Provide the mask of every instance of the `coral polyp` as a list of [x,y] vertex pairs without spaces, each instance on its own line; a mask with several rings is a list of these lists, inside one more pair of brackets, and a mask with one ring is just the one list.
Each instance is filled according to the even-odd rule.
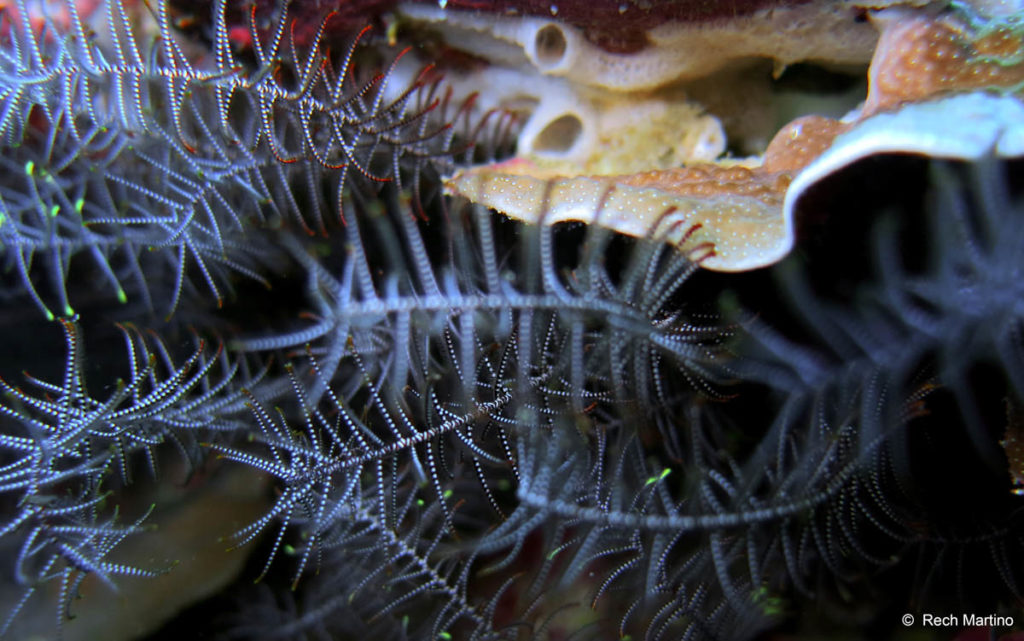
[[988,615],[994,635],[1024,619],[1022,501],[1024,178],[1019,18],[989,2],[763,0],[728,2],[309,2],[17,1],[0,4],[0,637],[14,639],[685,639],[929,635],[932,628],[908,629],[900,615]]

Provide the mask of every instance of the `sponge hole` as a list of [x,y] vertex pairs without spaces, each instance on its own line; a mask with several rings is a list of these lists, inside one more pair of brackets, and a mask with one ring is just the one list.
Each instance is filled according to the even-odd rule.
[[540,66],[549,68],[556,66],[562,62],[567,49],[567,43],[565,35],[560,27],[554,24],[548,24],[536,32],[535,39],[535,51],[536,59]]
[[579,117],[573,114],[564,114],[547,124],[539,133],[534,140],[532,145],[533,151],[537,153],[560,154],[566,153],[574,147],[581,136],[583,131],[583,125]]

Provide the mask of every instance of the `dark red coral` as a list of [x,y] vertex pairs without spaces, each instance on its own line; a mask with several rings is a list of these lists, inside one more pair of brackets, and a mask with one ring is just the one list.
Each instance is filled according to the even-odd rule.
[[[774,7],[806,4],[811,0],[441,0],[404,0],[411,3],[442,6],[448,10],[481,12],[504,16],[526,15],[551,17],[581,29],[589,40],[609,51],[624,53],[640,50],[647,44],[646,33],[655,27],[670,22],[700,23],[731,19]],[[295,41],[300,45],[309,44],[325,16],[332,13],[326,40],[338,38],[342,41],[368,24],[379,24],[381,15],[399,5],[403,0],[295,0],[288,6],[288,17],[292,21]],[[179,19],[179,27],[204,29],[198,16],[209,17],[208,3],[197,0],[171,0],[172,10]],[[248,27],[253,3],[229,2],[228,25]],[[255,0],[255,16],[262,17],[274,15],[277,0]]]
[[[669,22],[704,22],[730,19],[772,7],[805,4],[811,0],[448,0],[442,4],[447,9],[488,13],[505,16],[524,15],[553,17],[583,30],[588,39],[609,51],[626,52],[640,50],[646,43],[646,32],[659,25]],[[361,27],[400,2],[396,0],[299,0],[292,3],[290,10],[297,15],[322,15],[325,11],[334,9],[338,26]],[[438,0],[405,0],[413,3],[442,5]]]
[[[560,20],[583,30],[587,38],[607,50],[624,53],[641,49],[646,43],[646,31],[668,22],[707,22],[734,18],[772,7],[805,4],[811,0],[447,0],[446,9],[468,10],[506,15],[554,16]],[[435,0],[412,0],[412,2],[437,4]]]

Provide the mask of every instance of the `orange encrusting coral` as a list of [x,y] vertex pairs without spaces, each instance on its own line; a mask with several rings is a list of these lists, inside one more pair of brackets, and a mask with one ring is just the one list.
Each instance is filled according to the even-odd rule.
[[828,148],[836,137],[851,128],[853,124],[817,115],[809,115],[797,118],[785,125],[773,138],[766,150],[761,168],[765,172],[798,172],[809,164]]
[[780,130],[769,145],[761,166],[750,168],[738,165],[730,166],[706,164],[626,175],[607,177],[608,181],[627,186],[659,189],[676,195],[710,197],[730,196],[755,198],[767,205],[780,205],[794,173],[802,169],[820,155],[832,142],[836,136],[850,128],[849,124],[821,116],[812,115],[795,119]]
[[984,89],[1000,89],[1015,93],[1024,88],[1024,35],[1005,25],[998,24],[976,29],[954,14],[934,16],[927,12],[916,12],[903,8],[895,8],[877,13],[873,19],[880,31],[880,38],[869,69],[869,88],[867,100],[861,113],[861,118],[911,102],[917,102],[948,92]]
[[[702,267],[718,271],[742,271],[770,265],[786,254],[793,244],[792,214],[796,198],[826,167],[814,161],[826,154],[837,137],[868,122],[889,118],[906,106],[947,98],[952,94],[985,91],[1024,95],[1024,28],[1011,21],[1000,23],[965,13],[969,8],[944,13],[901,5],[875,12],[871,18],[881,35],[868,72],[869,94],[860,111],[841,121],[811,114],[788,123],[773,137],[758,167],[725,162],[610,176],[554,176],[523,159],[459,172],[445,183],[447,190],[526,222],[549,224],[569,220],[595,223],[626,235],[659,237],[700,258]],[[956,156],[973,149],[977,141],[956,139],[946,143],[944,134],[929,120],[909,129],[915,140],[889,132],[884,137],[840,143],[849,148],[829,159],[828,166],[843,166],[874,149]],[[962,125],[986,140],[994,133],[985,131],[976,117],[996,110],[996,105],[966,105]],[[964,105],[946,105],[952,119]],[[1015,148],[1010,134],[1001,144]],[[1013,110],[1002,104],[1000,113]],[[868,127],[869,139],[877,127]]]
[[[559,177],[545,179],[526,174],[505,173],[489,168],[458,173],[446,182],[449,191],[528,223],[550,225],[567,221],[585,222],[631,236],[657,238],[673,244],[709,269],[735,271],[754,268],[770,256],[768,263],[778,259],[777,253],[784,250],[784,228],[776,195],[768,203],[754,197],[725,192],[718,196],[707,194],[730,186],[715,179],[690,181],[689,191],[700,185],[701,194],[674,193],[658,187],[631,186],[616,181],[618,177],[594,176]],[[687,172],[687,178],[695,178],[691,170],[668,170],[672,172]]]
[[679,196],[710,197],[731,196],[753,198],[770,205],[780,204],[791,177],[788,173],[771,173],[740,166],[724,167],[708,164],[689,167],[650,171],[636,174],[594,178],[632,187],[656,189]]
[[807,116],[790,123],[775,136],[760,167],[726,166],[708,164],[616,176],[546,176],[527,161],[519,160],[459,172],[445,183],[448,190],[522,221],[549,225],[566,221],[598,222],[604,227],[633,236],[660,237],[700,260],[703,267],[718,271],[742,271],[774,263],[792,244],[791,233],[782,216],[783,199],[794,173],[813,160],[847,125],[819,116]]

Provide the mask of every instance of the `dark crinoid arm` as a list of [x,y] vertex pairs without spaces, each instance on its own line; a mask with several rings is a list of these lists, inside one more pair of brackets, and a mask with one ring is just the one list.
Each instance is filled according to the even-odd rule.
[[[1013,612],[1020,602],[1020,531],[1018,498],[1012,494],[1013,455],[999,447],[1019,429],[1013,409],[1022,393],[1020,335],[1020,164],[984,159],[973,164],[885,158],[905,189],[919,189],[923,197],[900,208],[851,223],[802,257],[793,257],[776,270],[777,291],[789,304],[755,318],[737,349],[746,356],[732,364],[742,379],[772,388],[780,408],[770,439],[781,439],[773,469],[795,465],[781,455],[803,457],[800,441],[815,433],[840,435],[851,472],[843,481],[833,465],[820,470],[835,491],[817,507],[797,550],[810,553],[797,564],[787,562],[796,595],[827,605],[837,622],[853,615],[841,604],[853,595],[887,594],[901,612],[970,611]],[[850,256],[869,252],[872,263],[856,266],[823,260],[822,255]],[[814,585],[806,578],[824,575],[847,596]],[[898,616],[875,612],[880,625],[899,627]],[[856,273],[856,287],[849,285],[850,272]]]
[[[677,300],[695,266],[670,248],[649,240],[624,245],[629,258],[612,266],[605,263],[609,243],[623,242],[600,230],[553,239],[563,231],[515,226],[477,208],[448,212],[447,219],[418,223],[399,202],[382,217],[372,217],[355,198],[345,240],[308,243],[293,237],[284,244],[304,269],[311,318],[288,332],[244,339],[239,348],[281,352],[294,363],[288,370],[296,406],[279,414],[254,402],[254,415],[262,430],[256,444],[220,448],[221,455],[276,477],[281,491],[267,515],[237,533],[241,543],[270,528],[274,539],[269,563],[285,549],[299,559],[290,576],[299,586],[297,606],[306,625],[341,630],[402,624],[437,635],[503,637],[524,626],[539,633],[557,608],[535,611],[524,601],[499,607],[508,593],[521,594],[532,580],[547,590],[549,581],[500,562],[500,556],[516,557],[526,540],[558,546],[577,514],[557,515],[555,503],[533,510],[533,486],[561,469],[567,474],[587,460],[599,460],[589,480],[615,482],[616,471],[605,468],[624,443],[670,429],[670,405],[713,389],[723,330],[688,321]],[[350,595],[331,608],[321,608],[323,590]],[[537,446],[554,458],[542,469],[534,469]],[[561,475],[574,489],[585,480]],[[495,538],[514,523],[519,527],[503,539]]]
[[155,3],[150,13],[118,2],[106,3],[86,17],[70,1],[54,7],[54,18],[39,25],[22,17],[39,13],[34,3],[22,1],[3,9],[4,45],[0,63],[0,138],[3,142],[4,177],[0,184],[0,214],[4,261],[12,276],[6,287],[26,292],[46,317],[73,314],[72,292],[86,283],[69,284],[73,265],[88,264],[107,293],[122,303],[132,299],[170,313],[194,280],[221,304],[232,273],[264,281],[270,256],[252,246],[253,229],[289,225],[320,234],[339,217],[343,191],[351,181],[400,181],[402,172],[419,175],[419,166],[428,158],[443,155],[449,142],[441,125],[428,127],[426,116],[436,103],[420,99],[421,79],[401,91],[387,84],[388,73],[361,80],[353,65],[360,52],[359,39],[333,52],[323,40],[332,22],[329,15],[309,42],[297,43],[285,3],[247,20],[251,47],[245,56],[235,53],[224,22],[231,3],[214,3],[207,18],[214,40],[211,54],[199,54],[175,31],[167,3]]
[[19,627],[18,615],[36,594],[47,595],[56,583],[56,628],[59,632],[82,583],[90,575],[116,591],[116,576],[153,577],[166,570],[169,562],[132,564],[107,558],[126,538],[143,535],[147,529],[142,524],[153,508],[131,515],[134,523],[119,523],[120,504],[132,505],[123,492],[134,484],[134,470],[147,468],[154,478],[165,447],[172,443],[188,465],[198,465],[202,453],[197,443],[223,431],[239,429],[242,424],[231,418],[245,411],[234,382],[239,366],[228,361],[222,350],[210,351],[201,340],[184,360],[176,361],[166,345],[132,327],[120,328],[126,360],[125,375],[110,386],[89,383],[80,323],[62,319],[67,353],[60,379],[53,381],[27,376],[24,390],[0,379],[0,495],[5,514],[0,529],[0,546],[12,574],[3,576],[3,594],[18,595],[4,617],[1,632],[33,629]]

